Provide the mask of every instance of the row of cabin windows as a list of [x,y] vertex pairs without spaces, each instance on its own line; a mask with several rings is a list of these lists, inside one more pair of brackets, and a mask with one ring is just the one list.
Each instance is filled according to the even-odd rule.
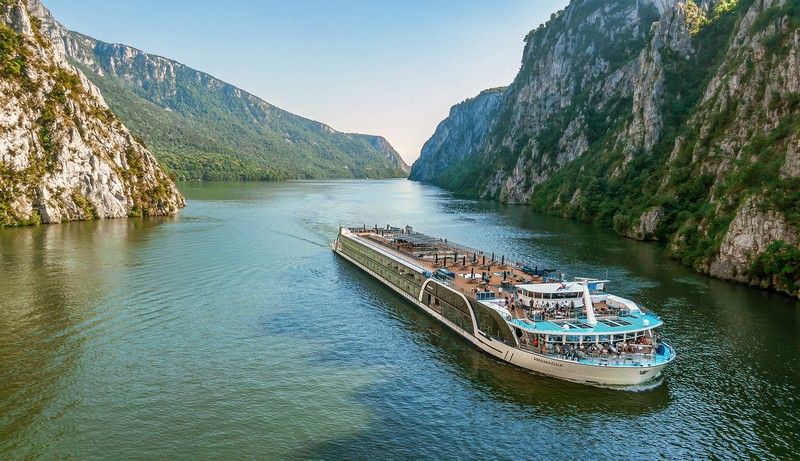
[[471,317],[456,309],[446,304],[441,304],[441,314],[450,321],[466,332],[472,332],[473,330]]
[[387,270],[386,266],[375,260],[376,257],[380,255],[371,250],[358,245],[343,242],[342,249],[347,255],[385,279],[401,290],[416,298],[419,295],[420,285],[416,283],[414,279],[405,275],[400,275],[396,270]]
[[526,290],[522,290],[522,294],[527,297],[537,299],[569,299],[580,298],[583,294],[580,292],[566,292],[546,293],[534,292]]
[[475,316],[475,320],[479,330],[496,340],[512,345],[515,343],[512,333],[510,329],[502,318],[494,311],[479,303],[469,301],[470,306],[464,305],[464,298],[451,290],[436,283],[429,283],[426,287],[426,291],[440,298],[434,298],[434,305],[438,305],[441,298],[441,304],[447,302],[447,306],[454,306],[462,310],[465,320],[471,320],[473,313]]
[[386,268],[368,256],[360,252],[347,252],[352,258],[388,281],[398,288],[415,297],[418,295],[420,287],[411,279],[400,275],[394,271]]
[[[404,291],[415,297],[419,294],[420,284],[407,282],[411,280],[422,283],[422,276],[391,259],[361,245],[342,240],[344,251],[355,260],[392,283]],[[448,320],[466,332],[473,332],[472,311],[465,303],[463,297],[449,289],[436,283],[429,283],[426,287],[426,296],[424,302]],[[499,341],[510,344],[514,341],[510,331],[503,320],[496,313],[481,305],[473,304],[473,308],[477,310],[476,322],[484,333]],[[386,267],[394,269],[390,272]]]
[[341,240],[343,248],[354,251],[366,256],[380,265],[394,269],[398,273],[413,279],[421,283],[423,279],[421,274],[407,267],[393,259],[379,253],[363,245],[347,240]]
[[426,291],[436,298],[439,299],[453,307],[456,308],[466,315],[471,315],[469,308],[465,303],[463,297],[449,289],[434,282],[426,284]]
[[547,335],[539,334],[535,335],[540,341],[544,341],[548,343],[564,343],[587,344],[600,344],[609,342],[613,344],[624,341],[631,341],[648,335],[648,331],[640,331],[638,332],[610,335]]
[[510,329],[502,318],[496,312],[477,302],[470,302],[476,315],[476,322],[480,330],[494,339],[512,346],[515,342]]

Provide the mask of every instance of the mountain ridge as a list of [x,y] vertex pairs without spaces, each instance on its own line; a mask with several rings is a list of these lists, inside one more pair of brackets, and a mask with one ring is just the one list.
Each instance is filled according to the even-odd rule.
[[323,123],[290,113],[250,93],[209,74],[168,58],[151,54],[127,45],[107,43],[54,25],[47,32],[60,42],[70,61],[83,71],[101,90],[111,107],[180,179],[237,180],[263,180],[364,177],[373,178],[406,176],[409,168],[384,137],[377,143],[374,135],[340,132]]

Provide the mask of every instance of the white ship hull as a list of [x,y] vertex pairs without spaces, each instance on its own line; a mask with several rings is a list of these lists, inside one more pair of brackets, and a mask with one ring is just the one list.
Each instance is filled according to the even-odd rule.
[[504,343],[488,337],[476,336],[463,330],[421,302],[422,292],[417,299],[398,289],[391,283],[378,274],[343,253],[335,242],[332,245],[335,252],[372,276],[467,340],[479,349],[501,361],[529,371],[566,380],[582,383],[609,386],[633,386],[652,381],[660,377],[667,362],[658,365],[641,367],[585,364],[570,360],[555,358],[516,347],[512,347]]

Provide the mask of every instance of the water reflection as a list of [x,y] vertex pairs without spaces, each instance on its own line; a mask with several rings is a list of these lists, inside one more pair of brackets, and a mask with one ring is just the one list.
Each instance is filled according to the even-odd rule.
[[36,424],[46,424],[46,415],[65,411],[76,403],[66,391],[74,378],[73,372],[80,359],[82,346],[87,340],[86,332],[92,328],[96,310],[109,288],[108,274],[126,263],[127,257],[159,224],[160,220],[139,220],[133,219],[74,223],[13,229],[0,229],[0,271],[3,280],[0,284],[0,299],[4,301],[0,314],[0,448],[17,449],[34,456],[40,447],[20,446],[21,434],[37,430]]

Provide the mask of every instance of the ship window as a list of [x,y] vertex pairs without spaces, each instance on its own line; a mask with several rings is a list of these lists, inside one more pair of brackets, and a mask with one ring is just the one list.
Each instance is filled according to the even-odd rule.
[[475,319],[479,329],[494,339],[507,344],[516,344],[512,333],[507,323],[502,319],[498,313],[480,303],[474,302],[470,302],[475,315]]
[[444,317],[453,323],[466,332],[472,332],[472,327],[471,318],[469,315],[465,314],[459,310],[454,308],[448,304],[444,303],[441,309]]

